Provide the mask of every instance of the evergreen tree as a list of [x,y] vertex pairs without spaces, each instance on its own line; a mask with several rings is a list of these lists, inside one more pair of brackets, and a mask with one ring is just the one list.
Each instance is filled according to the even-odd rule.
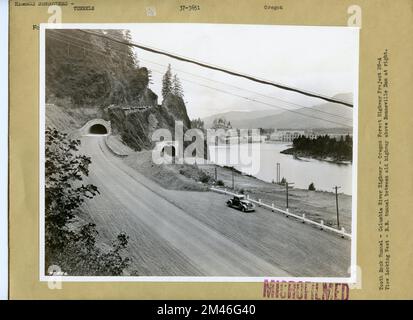
[[166,72],[163,77],[162,84],[162,95],[164,99],[165,99],[167,95],[173,92],[172,81],[173,80],[172,77],[171,65],[169,64]]
[[152,78],[152,71],[148,69],[147,70],[148,80],[148,84],[152,84],[153,83]]
[[[128,54],[130,58],[130,60],[133,64],[133,66],[135,66],[139,68],[139,62],[137,58],[137,56],[135,52],[132,48],[133,47],[128,46]],[[132,42],[132,38],[130,30],[126,29],[125,31],[124,29],[124,38],[127,42],[131,43]]]
[[202,118],[199,118],[191,120],[191,128],[196,129],[205,130],[204,123],[205,122],[200,119]]
[[173,94],[181,98],[183,98],[183,89],[180,81],[176,74],[174,76],[172,85],[173,89]]
[[224,118],[215,118],[212,125],[212,129],[223,129],[225,130],[232,129],[231,123]]
[[296,151],[305,153],[305,154],[318,157],[333,157],[338,160],[352,160],[352,139],[350,135],[348,135],[345,137],[341,136],[337,139],[334,137],[330,137],[327,135],[323,136],[319,136],[315,139],[309,138],[305,136],[300,136],[293,140],[293,147]]

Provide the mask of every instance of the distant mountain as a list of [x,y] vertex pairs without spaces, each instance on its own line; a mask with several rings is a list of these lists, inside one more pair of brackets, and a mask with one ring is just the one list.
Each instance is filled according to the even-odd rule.
[[340,100],[341,100],[348,103],[353,103],[353,94],[351,93],[342,93],[338,94],[332,97],[335,99]]
[[[352,115],[353,109],[336,103],[325,103],[311,107],[306,107],[295,109],[288,111],[273,110],[271,115],[271,110],[262,112],[266,113],[259,115],[259,112],[255,113],[251,112],[229,112],[209,117],[204,120],[206,125],[210,123],[217,117],[224,117],[229,120],[234,128],[243,128],[247,129],[254,128],[266,128],[264,129],[275,128],[308,129],[313,128],[336,128],[352,126]],[[352,93],[344,93],[333,96],[333,98],[352,103]]]
[[275,115],[280,114],[283,110],[274,109],[269,110],[251,111],[231,111],[223,113],[213,115],[202,119],[204,123],[205,128],[211,128],[214,119],[221,118],[225,118],[228,122],[229,120],[234,128],[244,128],[245,124],[252,120]]

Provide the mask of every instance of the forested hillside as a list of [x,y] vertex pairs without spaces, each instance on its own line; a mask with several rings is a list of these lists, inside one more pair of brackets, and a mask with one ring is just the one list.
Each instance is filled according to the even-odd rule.
[[[149,83],[149,76],[147,68],[140,68],[137,60],[130,47],[78,30],[47,30],[46,35],[46,98],[50,98],[53,94],[57,97],[70,97],[75,105],[93,105],[128,104],[139,103]],[[113,38],[127,39],[129,35],[128,31],[116,30],[90,30],[94,33],[104,34]]]
[[[174,133],[175,120],[183,121],[185,129],[189,128],[190,124],[182,94],[176,94],[176,90],[164,94],[162,103],[158,102],[158,97],[149,87],[151,71],[146,68],[139,66],[139,60],[133,51],[131,47],[102,37],[104,36],[125,41],[131,40],[129,30],[91,30],[57,29],[46,31],[46,102],[54,104],[64,112],[72,114],[84,109],[93,109],[97,112],[89,112],[92,116],[98,114],[112,122],[113,132],[121,137],[123,141],[135,150],[139,150],[152,147],[151,135],[157,128],[168,128]],[[128,107],[146,107],[138,112],[124,112]]]

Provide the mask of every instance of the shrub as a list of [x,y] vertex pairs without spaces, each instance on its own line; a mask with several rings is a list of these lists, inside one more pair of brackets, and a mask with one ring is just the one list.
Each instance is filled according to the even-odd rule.
[[221,180],[217,180],[216,183],[218,186],[225,186],[224,182]]
[[207,174],[205,172],[201,171],[199,179],[202,183],[208,183],[210,181],[211,177]]
[[308,190],[313,191],[317,190],[316,189],[313,182],[311,183],[310,184],[308,188]]
[[69,140],[66,135],[54,129],[46,129],[45,150],[46,157],[45,168],[45,256],[46,268],[51,265],[58,265],[62,271],[69,275],[121,275],[123,271],[129,264],[129,258],[122,258],[121,251],[127,247],[128,238],[126,234],[121,233],[107,250],[102,250],[96,246],[96,239],[98,232],[94,224],[88,223],[76,228],[73,223],[80,211],[80,207],[87,199],[91,199],[99,193],[98,188],[92,184],[82,185],[83,178],[89,174],[90,157],[78,154],[80,144],[80,140]]

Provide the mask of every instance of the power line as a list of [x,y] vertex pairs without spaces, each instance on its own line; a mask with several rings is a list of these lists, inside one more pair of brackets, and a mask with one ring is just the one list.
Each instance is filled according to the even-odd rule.
[[[181,79],[187,82],[195,84],[213,90],[229,95],[230,95],[250,101],[262,104],[272,108],[282,109],[299,115],[331,123],[352,128],[352,126],[342,123],[310,115],[302,113],[297,111],[271,104],[247,97],[233,93],[220,89],[212,87],[189,80],[181,77]],[[73,45],[85,50],[97,53],[107,58],[107,54],[104,54],[95,50],[84,48],[86,47],[75,44],[71,41],[65,40],[60,39],[54,35],[49,35],[54,39],[65,43]],[[163,74],[162,71],[155,69],[151,69],[159,74]],[[122,53],[123,55],[127,56],[126,54]],[[311,110],[316,110],[315,108]],[[312,108],[307,108],[310,109]]]
[[[111,38],[120,41],[125,41],[125,38],[116,35],[111,35],[115,38]],[[206,61],[197,61],[199,62],[210,65],[217,68],[221,67],[214,64],[205,62]],[[96,32],[91,31],[96,29],[89,29],[89,31],[88,32],[99,36],[103,34]],[[320,94],[313,91],[307,90],[304,91],[315,95]],[[292,89],[299,90],[301,90],[299,88],[289,85],[288,87]],[[348,102],[338,99],[333,99],[340,102],[341,103],[348,103]],[[146,46],[147,47],[154,50],[161,50],[154,47]],[[190,59],[192,58],[182,55],[179,56],[186,59]],[[262,78],[256,77],[258,79],[264,81],[271,81]],[[127,42],[123,44],[129,44],[133,46],[131,41]],[[163,51],[170,54],[174,54],[173,53],[162,50]],[[84,30],[77,29],[78,31],[82,31],[85,32]],[[324,95],[321,95],[327,98],[331,98]],[[229,71],[235,72],[237,71],[229,70],[228,68]],[[247,74],[242,74],[245,75]]]
[[99,37],[125,45],[130,46],[136,47],[150,52],[163,55],[182,61],[194,64],[203,67],[229,74],[235,76],[247,79],[255,82],[272,86],[281,89],[294,92],[315,98],[318,98],[329,102],[341,104],[352,108],[353,104],[321,95],[284,85],[280,84],[267,80],[260,79],[256,77],[244,74],[226,69],[202,62],[198,61],[188,58],[164,51],[156,48],[153,48],[139,44],[120,40],[110,37],[104,34],[97,34],[97,33],[79,29],[76,30]]
[[69,41],[65,40],[64,40],[53,35],[49,35],[48,37],[50,37],[55,40],[71,45],[88,51],[93,52],[102,56],[106,58],[108,58],[108,55],[103,53],[103,51],[99,52],[98,51],[87,48],[84,47]]
[[[339,115],[316,109],[281,99],[263,94],[247,89],[243,88],[224,82],[207,78],[202,76],[198,75],[185,71],[174,68],[176,70],[183,73],[202,79],[226,85],[235,88],[239,90],[246,91],[258,95],[271,99],[302,108],[309,109],[313,111],[325,114],[333,117],[342,118],[342,119],[352,121],[352,119]],[[82,39],[71,36],[58,32],[59,36],[68,37],[77,41],[80,41],[90,45],[90,43]],[[138,58],[138,60],[143,61],[157,65],[167,67],[166,65],[151,61],[146,59]],[[130,57],[122,51],[112,48],[113,50],[118,52],[126,57]],[[88,50],[90,51],[97,52],[94,50]],[[81,48],[85,49],[83,46]]]
[[[54,32],[56,36],[57,35],[58,35],[63,38],[69,38],[75,41],[84,43],[89,46],[91,46],[91,42],[68,34],[65,32],[60,32],[60,29],[50,29],[47,31],[53,31],[52,36]],[[128,55],[124,53],[126,52],[117,49],[115,48],[109,48],[112,50],[117,52],[126,57],[131,57]],[[105,53],[107,56],[107,51],[100,50],[100,51]],[[94,51],[93,48],[92,51]]]
[[[173,69],[179,72],[184,73],[185,73],[194,77],[195,77],[209,81],[218,83],[231,87],[235,88],[239,90],[246,91],[260,96],[278,101],[295,106],[306,109],[309,109],[313,111],[329,115],[335,117],[341,118],[347,120],[352,121],[352,119],[347,117],[331,113],[321,110],[315,109],[311,107],[306,106],[295,103],[271,96],[260,93],[224,82],[217,80],[209,79],[209,78],[198,75],[185,71],[175,68]],[[167,67],[168,66],[162,64],[151,61],[146,59],[140,58],[138,58],[138,60],[154,64],[165,67]]]
[[[328,101],[330,102],[337,103],[346,105],[353,108],[353,105],[345,101],[338,99],[331,98],[309,90],[303,90],[295,87],[291,86],[284,86],[288,88],[284,90],[292,89],[289,91],[297,91],[297,93],[301,93],[300,91],[310,94],[317,98],[325,100],[326,99],[331,99],[335,101]],[[116,37],[114,38],[94,32],[90,30],[88,31],[77,29],[78,31],[90,33],[95,35],[99,37],[105,37],[118,43],[123,43],[121,44],[128,45],[138,47],[144,45],[137,44],[130,41],[126,43],[124,38]],[[187,60],[194,60],[186,56],[182,55],[179,56],[173,53],[169,52],[154,47],[146,46],[144,47],[148,48],[151,52],[157,51],[161,52],[154,52],[160,54],[165,53],[169,55],[173,55],[175,59],[181,58]],[[270,82],[267,84],[272,84],[282,86],[284,85],[277,83],[261,78],[255,77],[245,74],[239,73],[243,77],[252,77],[262,82]],[[214,68],[219,71],[223,71],[217,69],[223,69],[222,67],[209,63],[202,61],[193,61],[210,66]],[[229,69],[225,70],[234,73],[238,72]],[[140,48],[144,50],[146,49]],[[189,62],[191,61],[184,61]]]
[[[217,91],[244,99],[257,103],[259,103],[268,106],[272,108],[283,109],[287,111],[307,117],[323,121],[328,122],[342,126],[345,126],[351,128],[353,126],[342,123],[326,119],[325,119],[315,116],[304,114],[297,111],[285,108],[254,99],[240,95],[235,94],[221,89],[219,89],[202,84],[186,79],[181,77],[181,81],[182,80],[204,87]],[[155,69],[151,69],[154,71],[158,73],[163,74],[163,72]]]

